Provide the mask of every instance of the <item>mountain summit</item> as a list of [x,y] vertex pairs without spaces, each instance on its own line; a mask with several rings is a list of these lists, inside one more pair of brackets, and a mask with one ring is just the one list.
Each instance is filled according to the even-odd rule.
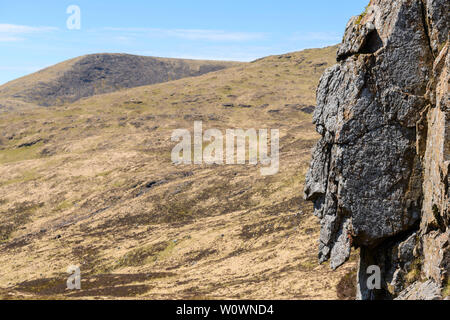
[[[72,59],[10,82],[0,87],[0,106],[3,100],[11,99],[42,106],[49,106],[73,102],[83,98],[99,94],[108,93],[123,89],[166,82],[173,80],[202,75],[207,73],[224,69],[228,67],[240,65],[239,62],[205,61],[149,57],[123,54],[93,54]],[[7,106],[12,104],[3,102]]]

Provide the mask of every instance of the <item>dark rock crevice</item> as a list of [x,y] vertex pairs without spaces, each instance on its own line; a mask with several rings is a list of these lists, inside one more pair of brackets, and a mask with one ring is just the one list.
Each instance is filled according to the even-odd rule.
[[435,58],[432,46],[431,40],[430,29],[431,29],[429,20],[427,16],[427,6],[425,2],[424,1],[426,0],[422,0],[420,1],[421,5],[421,15],[422,21],[424,28],[425,34],[427,41],[429,49],[434,58]]
[[362,47],[361,48],[359,53],[364,54],[373,54],[383,47],[383,43],[381,38],[377,30],[373,29],[367,36]]

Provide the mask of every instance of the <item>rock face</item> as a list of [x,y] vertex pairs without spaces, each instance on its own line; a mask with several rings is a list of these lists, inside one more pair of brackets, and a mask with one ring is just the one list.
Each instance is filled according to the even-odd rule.
[[[436,298],[436,290],[448,293],[449,249],[449,191],[450,137],[448,99],[449,67],[450,63],[448,17],[450,3],[446,0],[372,0],[362,15],[351,19],[347,26],[343,42],[337,52],[338,64],[328,69],[322,77],[317,92],[317,108],[314,115],[314,123],[322,137],[315,148],[305,188],[305,197],[315,203],[315,213],[321,220],[321,234],[319,244],[319,262],[330,260],[331,268],[336,269],[348,260],[352,247],[360,248],[360,268],[358,278],[358,299],[423,298]],[[367,286],[367,268],[372,265],[380,266],[382,274],[382,289],[370,291]],[[413,294],[401,293],[409,289]]]

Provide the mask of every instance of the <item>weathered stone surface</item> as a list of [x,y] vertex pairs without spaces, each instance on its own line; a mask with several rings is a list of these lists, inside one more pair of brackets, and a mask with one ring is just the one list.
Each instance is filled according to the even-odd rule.
[[437,231],[434,231],[428,234],[423,237],[423,252],[424,258],[423,267],[423,271],[426,277],[432,279],[439,284],[444,284],[446,278],[448,278],[448,274],[450,267],[450,252],[449,247],[450,229],[445,233],[441,233]]
[[450,10],[450,2],[447,0],[426,0],[426,11],[429,31],[430,37],[430,44],[436,54],[438,53],[442,45],[446,43],[449,31],[449,20],[448,13]]
[[442,299],[440,287],[433,282],[431,279],[423,283],[418,282],[414,284],[409,287],[396,298],[396,300],[440,300]]
[[421,224],[421,228],[426,231],[434,229],[441,229],[443,232],[447,228],[449,219],[448,214],[449,193],[448,190],[448,174],[450,162],[450,127],[449,119],[450,113],[448,109],[448,85],[450,78],[449,72],[450,66],[450,56],[447,44],[442,50],[437,59],[435,60],[433,69],[435,82],[430,83],[430,91],[429,95],[436,105],[430,106],[426,120],[428,127],[426,135],[426,147],[423,160],[424,164],[424,182],[423,189],[428,191],[424,193],[423,202],[423,215]]
[[[343,253],[347,248],[343,235],[351,237],[356,245],[375,246],[382,240],[409,229],[416,223],[420,215],[419,198],[421,193],[413,189],[421,182],[420,170],[415,151],[415,125],[419,113],[426,105],[425,95],[427,82],[430,76],[432,65],[416,61],[430,61],[431,54],[424,25],[416,26],[422,20],[421,1],[397,1],[394,7],[385,5],[392,1],[374,1],[374,5],[356,27],[357,19],[352,19],[337,57],[349,56],[339,64],[326,71],[321,80],[317,95],[318,105],[313,119],[322,137],[314,156],[305,191],[307,198],[316,202],[316,215],[322,218],[324,232],[321,238],[322,260],[331,258],[333,267],[337,267],[344,262]],[[377,33],[384,45],[377,52],[359,54],[362,44],[372,41],[371,31]],[[378,31],[374,26],[382,26]]]
[[[310,169],[306,177],[305,198],[314,202],[316,216],[321,219],[321,232],[319,244],[319,258],[321,262],[330,260],[332,269],[337,268],[347,260],[352,246],[361,247],[358,297],[362,299],[395,298],[407,285],[405,280],[413,261],[420,261],[425,251],[433,266],[447,257],[448,245],[440,245],[440,256],[429,254],[437,249],[424,239],[429,232],[437,230],[439,239],[448,237],[448,170],[449,166],[448,85],[448,1],[432,0],[372,0],[363,15],[352,18],[347,26],[343,41],[337,53],[338,64],[328,69],[322,77],[317,92],[317,106],[314,116],[314,123],[322,137],[314,151]],[[383,292],[375,293],[365,288],[366,268],[372,264],[380,265],[383,273]],[[437,273],[441,279],[429,272],[425,272],[426,278],[433,278],[438,286],[442,287],[448,265],[444,263]]]

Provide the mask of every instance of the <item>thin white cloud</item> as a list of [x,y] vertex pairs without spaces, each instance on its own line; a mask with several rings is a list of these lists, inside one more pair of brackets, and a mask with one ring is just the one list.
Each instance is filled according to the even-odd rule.
[[338,33],[334,32],[304,32],[306,33],[297,32],[290,37],[290,40],[295,41],[337,41],[337,42],[341,41],[342,35]]
[[51,27],[47,27],[43,26],[35,27],[23,25],[5,24],[0,24],[0,33],[15,34],[25,34],[30,33],[47,32],[54,31],[58,29],[59,28]]
[[229,32],[218,30],[200,30],[178,29],[176,30],[166,30],[166,34],[170,36],[181,38],[189,40],[196,40],[219,41],[238,41],[261,40],[266,36],[262,33],[238,32]]
[[0,66],[0,71],[5,71],[24,72],[34,72],[43,69],[43,67],[32,66],[28,67],[18,66]]
[[122,36],[117,36],[116,38],[115,36],[115,40],[119,41],[126,42],[133,40],[133,38],[132,37]]
[[33,34],[40,33],[49,32],[58,30],[58,28],[41,26],[37,27],[23,25],[5,24],[0,24],[0,42],[10,42],[21,41],[25,38],[17,36],[20,35]]
[[274,54],[278,48],[274,48],[269,46],[257,46],[253,45],[231,44],[210,45],[195,46],[188,48],[184,48],[183,52],[177,51],[166,51],[160,52],[149,50],[134,51],[132,54],[148,56],[154,56],[184,59],[205,60],[238,61],[248,62],[262,57]]
[[193,29],[169,29],[147,28],[104,28],[104,30],[110,31],[123,32],[140,33],[152,37],[170,37],[196,41],[198,40],[211,41],[224,41],[237,42],[255,40],[261,40],[266,38],[267,34],[259,32],[233,32],[221,30]]
[[25,40],[23,38],[11,36],[5,36],[1,34],[0,35],[0,42],[13,42]]

